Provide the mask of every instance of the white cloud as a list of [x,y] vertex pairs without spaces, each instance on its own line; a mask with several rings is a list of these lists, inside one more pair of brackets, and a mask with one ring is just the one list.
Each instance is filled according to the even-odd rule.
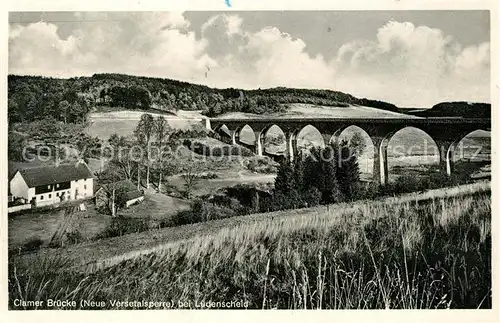
[[211,28],[218,27],[224,30],[224,31],[227,36],[231,36],[242,33],[242,28],[243,19],[237,15],[228,15],[224,14],[222,15],[217,15],[212,17],[206,22],[202,25],[201,29],[202,33],[204,33]]
[[62,63],[70,61],[77,49],[76,38],[70,37],[66,40],[61,39],[57,34],[57,29],[54,25],[42,22],[38,22],[25,27],[17,26],[12,26],[9,38],[9,67],[11,66],[21,74],[44,74],[49,70],[62,72],[60,68],[65,68]]
[[75,15],[81,20],[99,20],[99,23],[79,23],[66,39],[60,38],[56,24],[40,22],[24,26],[12,25],[9,36],[9,73],[60,76],[90,75],[99,72],[112,72],[180,79],[221,87],[263,88],[281,86],[342,90],[358,96],[384,100],[403,106],[427,106],[446,100],[489,101],[490,44],[484,43],[464,48],[451,37],[437,29],[392,21],[381,27],[373,40],[354,40],[342,45],[333,60],[327,62],[322,55],[312,56],[308,54],[306,42],[271,26],[253,32],[243,29],[243,19],[237,15],[216,15],[203,24],[201,38],[197,38],[182,13],[87,13]]
[[306,44],[302,39],[293,39],[291,35],[281,32],[277,27],[266,27],[256,32],[245,31],[241,27],[242,22],[241,18],[235,15],[218,15],[209,19],[202,27],[203,36],[210,40],[209,49],[211,55],[217,59],[217,64],[211,68],[211,72],[205,82],[215,86],[224,87],[261,88],[282,86],[312,88],[321,87],[330,87],[333,74],[327,63],[321,55],[312,58],[305,50]]
[[99,72],[113,72],[189,79],[192,75],[203,73],[204,65],[211,60],[205,54],[206,40],[196,40],[194,32],[187,31],[189,23],[181,14],[171,13],[138,13],[125,15],[121,13],[88,13],[76,15],[79,20],[101,20],[97,23],[79,23],[68,39],[64,40],[57,33],[57,25],[41,22],[24,26],[13,26],[9,36],[9,69],[11,73],[28,73],[63,77],[81,75],[89,75]]
[[345,44],[340,48],[336,60],[331,63],[338,67],[337,81],[336,85],[341,89],[357,95],[378,99],[387,100],[403,106],[429,106],[441,101],[452,100],[489,101],[489,44],[483,44],[463,49],[451,36],[444,35],[442,31],[424,26],[416,26],[407,22],[403,23],[391,21],[379,29],[375,40],[361,42],[357,41]]

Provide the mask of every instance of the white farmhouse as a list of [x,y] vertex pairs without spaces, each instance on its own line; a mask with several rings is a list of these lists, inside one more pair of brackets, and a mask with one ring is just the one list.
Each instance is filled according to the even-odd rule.
[[10,192],[13,198],[24,198],[28,203],[32,203],[35,206],[44,206],[59,203],[65,201],[89,198],[93,197],[93,192],[94,180],[91,171],[84,161],[80,161],[75,164],[67,164],[56,166],[47,166],[21,169],[16,172],[10,181]]

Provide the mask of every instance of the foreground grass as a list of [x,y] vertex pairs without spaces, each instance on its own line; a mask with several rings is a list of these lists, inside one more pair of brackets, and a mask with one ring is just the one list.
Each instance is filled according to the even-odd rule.
[[244,301],[251,308],[315,308],[338,309],[365,308],[491,308],[491,198],[489,190],[452,196],[431,197],[427,199],[407,198],[389,203],[355,203],[310,214],[297,215],[247,223],[224,229],[211,235],[167,244],[155,249],[155,253],[144,254],[119,262],[117,258],[107,265],[104,260],[91,274],[70,270],[67,263],[59,258],[41,258],[27,266],[11,263],[9,267],[9,296],[11,308],[23,308],[13,306],[13,300],[73,299],[77,301],[79,308],[81,299],[105,301],[105,308],[113,308],[110,300],[139,300],[175,302],[171,306],[176,307],[179,301],[188,302],[192,308],[205,301]]

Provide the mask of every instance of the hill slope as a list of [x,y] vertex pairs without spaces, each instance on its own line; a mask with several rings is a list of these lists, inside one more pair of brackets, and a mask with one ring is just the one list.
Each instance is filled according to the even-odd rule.
[[444,102],[434,105],[432,108],[424,110],[409,112],[407,113],[422,117],[456,117],[479,118],[491,118],[491,104],[483,103],[473,103],[461,101],[462,102]]
[[[384,199],[290,211],[254,215],[206,222],[203,226],[193,225],[142,233],[95,243],[78,245],[56,252],[28,254],[11,259],[18,272],[9,271],[9,292],[11,307],[13,299],[48,299],[55,291],[62,297],[76,299],[120,299],[165,301],[174,300],[207,301],[247,301],[250,308],[322,308],[327,309],[358,308],[491,308],[490,290],[491,286],[491,206],[490,185],[483,183]],[[37,266],[31,271],[27,265],[44,263],[52,266]],[[48,288],[37,288],[47,281]],[[57,261],[61,255],[66,261]],[[112,308],[108,301],[106,308]]]
[[[8,112],[9,122],[32,121],[39,119],[50,118],[70,123],[85,123],[90,112],[107,112],[115,110],[136,110],[174,113],[178,110],[201,111],[207,116],[212,117],[232,112],[239,112],[257,114],[280,113],[288,111],[290,103],[339,108],[357,106],[370,107],[392,112],[409,113],[407,109],[402,109],[390,103],[364,98],[358,98],[343,92],[321,89],[299,89],[279,87],[266,89],[246,90],[232,88],[222,89],[168,79],[144,77],[116,74],[96,74],[90,77],[77,77],[66,79],[49,78],[48,77],[8,75]],[[472,104],[464,102],[450,102],[437,104],[432,109],[411,112],[411,114],[424,117],[431,116],[489,116],[491,105],[482,103]]]
[[201,110],[208,116],[214,116],[229,112],[243,112],[260,114],[286,111],[286,104],[299,103],[338,107],[347,107],[353,105],[367,106],[392,111],[400,111],[395,105],[380,101],[358,98],[340,91],[284,88],[280,87],[268,89],[244,90],[231,88],[227,89],[220,89],[168,79],[153,78],[114,74],[96,74],[90,77],[78,77],[67,79],[60,79],[35,76],[8,75],[9,117],[10,122],[31,121],[40,118],[54,118],[61,121],[74,122],[81,122],[89,112],[99,112],[110,107],[126,109],[174,111],[179,110]]

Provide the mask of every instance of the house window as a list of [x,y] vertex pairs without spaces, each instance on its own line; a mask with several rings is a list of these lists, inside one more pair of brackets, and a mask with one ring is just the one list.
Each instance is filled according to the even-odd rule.
[[50,189],[51,188],[49,184],[47,187],[47,189]]
[[50,199],[51,198],[51,194],[48,194],[48,198]]
[[42,194],[40,197],[40,200],[43,200],[44,198],[44,196]]
[[59,188],[59,184],[56,184],[56,188]]
[[84,185],[84,189],[86,190],[87,189],[87,185]]
[[59,195],[58,191],[56,194],[57,198]]

